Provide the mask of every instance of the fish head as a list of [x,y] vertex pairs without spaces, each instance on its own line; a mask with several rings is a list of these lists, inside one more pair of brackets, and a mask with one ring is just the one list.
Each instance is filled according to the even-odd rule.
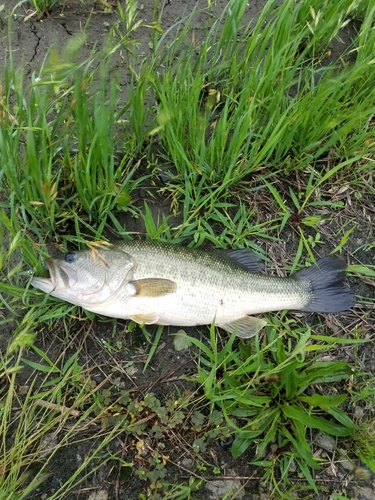
[[129,273],[134,265],[130,256],[121,250],[108,248],[104,250],[87,250],[67,253],[63,258],[48,258],[45,262],[50,274],[50,278],[34,277],[31,285],[53,296],[83,307],[89,309],[96,305],[107,301],[116,296],[122,284],[130,279]]

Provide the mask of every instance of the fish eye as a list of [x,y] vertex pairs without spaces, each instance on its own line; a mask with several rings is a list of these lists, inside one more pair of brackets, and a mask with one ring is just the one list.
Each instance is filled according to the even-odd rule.
[[64,259],[67,263],[71,263],[75,262],[76,258],[77,258],[77,254],[73,252],[70,252],[65,255]]

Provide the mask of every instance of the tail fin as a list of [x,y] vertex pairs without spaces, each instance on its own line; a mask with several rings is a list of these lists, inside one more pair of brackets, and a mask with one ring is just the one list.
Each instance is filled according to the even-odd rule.
[[332,255],[318,260],[316,265],[303,269],[292,276],[294,279],[298,280],[305,290],[307,290],[310,296],[309,300],[302,310],[309,312],[318,312],[331,313],[343,311],[349,309],[355,305],[355,297],[352,293],[349,287],[345,286],[343,283],[346,273],[346,263]]

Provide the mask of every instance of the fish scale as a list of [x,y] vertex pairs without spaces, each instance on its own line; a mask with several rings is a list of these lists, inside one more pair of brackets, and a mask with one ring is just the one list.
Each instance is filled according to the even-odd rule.
[[265,319],[255,318],[249,315],[287,309],[318,312],[340,312],[354,306],[355,299],[349,288],[344,285],[346,265],[343,261],[331,256],[318,260],[317,264],[302,270],[287,278],[269,276],[259,273],[261,266],[257,257],[251,252],[244,249],[224,252],[216,251],[211,252],[152,241],[121,241],[108,247],[69,253],[62,259],[48,259],[46,262],[50,272],[50,278],[35,277],[31,283],[34,287],[93,312],[116,318],[131,319],[139,323],[184,326],[192,326],[215,323],[219,327],[243,337],[250,337],[257,333],[266,323]]
[[[174,247],[170,248],[159,244],[151,243],[149,248],[155,251],[151,253],[142,246],[131,251],[137,252],[137,266],[134,273],[135,278],[154,277],[161,277],[176,280],[179,284],[179,291],[175,297],[185,298],[185,303],[197,307],[204,304],[204,309],[209,312],[211,320],[216,316],[217,325],[222,321],[220,309],[220,300],[223,300],[228,315],[228,319],[233,320],[247,308],[249,314],[257,314],[275,309],[298,309],[304,306],[308,299],[308,293],[297,281],[289,279],[270,277],[243,270],[235,264],[213,253],[204,253],[196,255],[196,251],[181,252],[179,246],[177,254],[180,258],[178,272],[174,262],[176,255],[170,252]],[[150,269],[150,260],[156,257],[160,265]],[[125,251],[129,251],[127,244],[121,244]],[[194,259],[194,267],[192,268],[192,259]]]

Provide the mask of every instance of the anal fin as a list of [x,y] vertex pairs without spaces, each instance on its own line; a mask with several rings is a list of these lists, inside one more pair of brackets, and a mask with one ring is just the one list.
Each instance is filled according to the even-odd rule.
[[242,338],[250,338],[256,335],[267,323],[265,320],[259,318],[248,316],[244,317],[229,323],[216,325],[230,333],[236,332],[236,336]]

